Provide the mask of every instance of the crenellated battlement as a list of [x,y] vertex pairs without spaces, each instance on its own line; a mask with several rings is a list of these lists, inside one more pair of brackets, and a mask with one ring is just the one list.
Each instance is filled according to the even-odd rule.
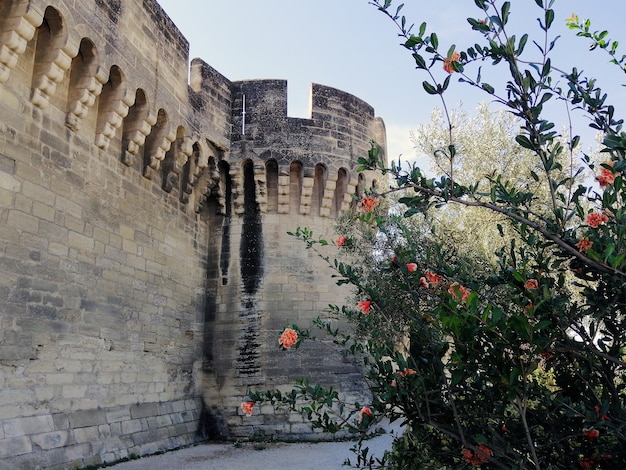
[[135,454],[144,455],[215,437],[238,438],[272,434],[280,438],[317,438],[301,417],[278,413],[267,407],[248,418],[238,408],[250,386],[286,386],[306,370],[322,381],[333,377],[342,393],[363,399],[359,371],[335,350],[304,346],[298,353],[276,356],[276,340],[285,324],[308,321],[347,293],[333,283],[326,266],[286,234],[300,225],[331,234],[335,218],[375,183],[375,175],[354,172],[357,158],[366,154],[372,139],[385,146],[385,126],[369,104],[346,92],[313,83],[309,118],[287,117],[287,82],[283,80],[231,81],[201,59],[189,60],[189,44],[155,0],[4,0],[0,6],[0,295],[0,460],[17,469],[98,465]]

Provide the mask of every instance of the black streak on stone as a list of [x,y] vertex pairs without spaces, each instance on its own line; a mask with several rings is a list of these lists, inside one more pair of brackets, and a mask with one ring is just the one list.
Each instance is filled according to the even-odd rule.
[[259,207],[255,197],[255,190],[254,171],[252,162],[247,162],[244,168],[244,209],[242,233],[240,246],[241,276],[243,282],[245,294],[251,295],[255,294],[258,289],[263,273],[262,263],[263,249],[262,244],[263,240],[262,229],[262,225]]
[[222,285],[226,285],[228,282],[228,270],[230,262],[230,227],[232,211],[232,183],[228,171],[223,171],[225,183],[225,216],[222,228],[222,243],[220,261],[220,266],[222,278]]
[[241,375],[252,375],[258,373],[260,369],[258,362],[260,356],[259,349],[259,316],[255,308],[254,297],[259,287],[263,272],[262,226],[259,207],[256,198],[254,175],[254,170],[252,162],[247,162],[244,167],[244,212],[241,241],[240,245],[241,275],[244,290],[242,304],[245,310],[242,314],[242,319],[246,324],[244,329],[239,350],[239,371]]

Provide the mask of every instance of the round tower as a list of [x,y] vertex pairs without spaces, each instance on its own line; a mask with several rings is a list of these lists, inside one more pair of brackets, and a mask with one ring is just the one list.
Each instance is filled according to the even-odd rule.
[[204,400],[216,435],[230,438],[272,436],[284,439],[312,439],[319,437],[301,417],[275,410],[271,405],[260,405],[251,417],[246,417],[239,407],[249,390],[289,389],[298,377],[308,377],[312,383],[331,385],[349,400],[364,402],[369,394],[357,368],[343,357],[330,341],[306,341],[299,350],[279,351],[278,339],[285,326],[294,323],[306,329],[331,304],[343,304],[349,291],[335,284],[327,264],[287,232],[306,226],[317,235],[332,237],[337,216],[353,206],[353,196],[374,183],[370,176],[357,175],[355,169],[357,158],[367,155],[372,140],[385,147],[385,126],[367,103],[343,91],[315,84],[311,86],[311,113],[308,119],[287,117],[287,82],[280,79],[233,82],[232,105],[232,131],[228,170],[222,173],[222,186],[225,190],[222,226],[214,229],[216,241],[209,256],[209,285],[214,286],[208,297],[204,365]]

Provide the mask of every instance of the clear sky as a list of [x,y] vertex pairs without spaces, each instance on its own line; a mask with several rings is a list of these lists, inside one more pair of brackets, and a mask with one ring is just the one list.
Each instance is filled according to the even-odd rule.
[[[308,117],[308,89],[312,82],[334,87],[353,94],[369,103],[386,123],[389,157],[405,160],[415,156],[408,132],[419,124],[428,122],[432,108],[442,104],[439,100],[426,94],[421,85],[426,76],[415,68],[408,50],[400,47],[396,26],[366,0],[157,0],[189,41],[191,58],[198,56],[231,80],[256,79],[288,79],[288,114],[294,117]],[[573,12],[592,21],[592,29],[609,29],[611,39],[623,39],[622,52],[626,54],[626,34],[623,30],[623,0],[556,0],[554,6],[556,12],[555,27],[561,36],[555,57],[565,68],[577,65],[597,78],[615,104],[626,101],[626,90],[620,85],[626,82],[626,76],[614,66],[609,66],[607,54],[587,51],[587,43],[565,27],[565,21]],[[410,23],[427,22],[430,30],[437,32],[443,51],[453,44],[465,48],[481,38],[469,28],[466,18],[480,13],[472,0],[405,0],[402,12]],[[519,21],[516,35],[537,30],[536,18],[541,12],[532,0],[512,0],[511,17]],[[471,111],[488,97],[471,91],[467,85],[454,83],[448,102],[453,107],[462,102],[465,109]],[[558,111],[554,118],[558,128],[565,123]],[[592,133],[580,129],[583,139],[591,140]],[[483,66],[483,78],[487,81],[490,66]]]

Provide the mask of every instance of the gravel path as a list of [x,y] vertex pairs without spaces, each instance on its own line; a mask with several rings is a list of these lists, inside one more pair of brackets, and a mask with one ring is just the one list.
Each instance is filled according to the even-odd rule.
[[[237,446],[232,443],[206,443],[183,449],[119,464],[106,468],[113,470],[255,470],[340,470],[350,468],[343,464],[348,457],[354,464],[355,454],[349,450],[355,443],[342,441],[340,442],[305,443],[247,443]],[[364,443],[364,447],[369,447],[371,455],[381,457],[384,451],[390,449],[392,440],[392,432],[399,432],[399,427],[391,426],[388,433],[376,437]]]

